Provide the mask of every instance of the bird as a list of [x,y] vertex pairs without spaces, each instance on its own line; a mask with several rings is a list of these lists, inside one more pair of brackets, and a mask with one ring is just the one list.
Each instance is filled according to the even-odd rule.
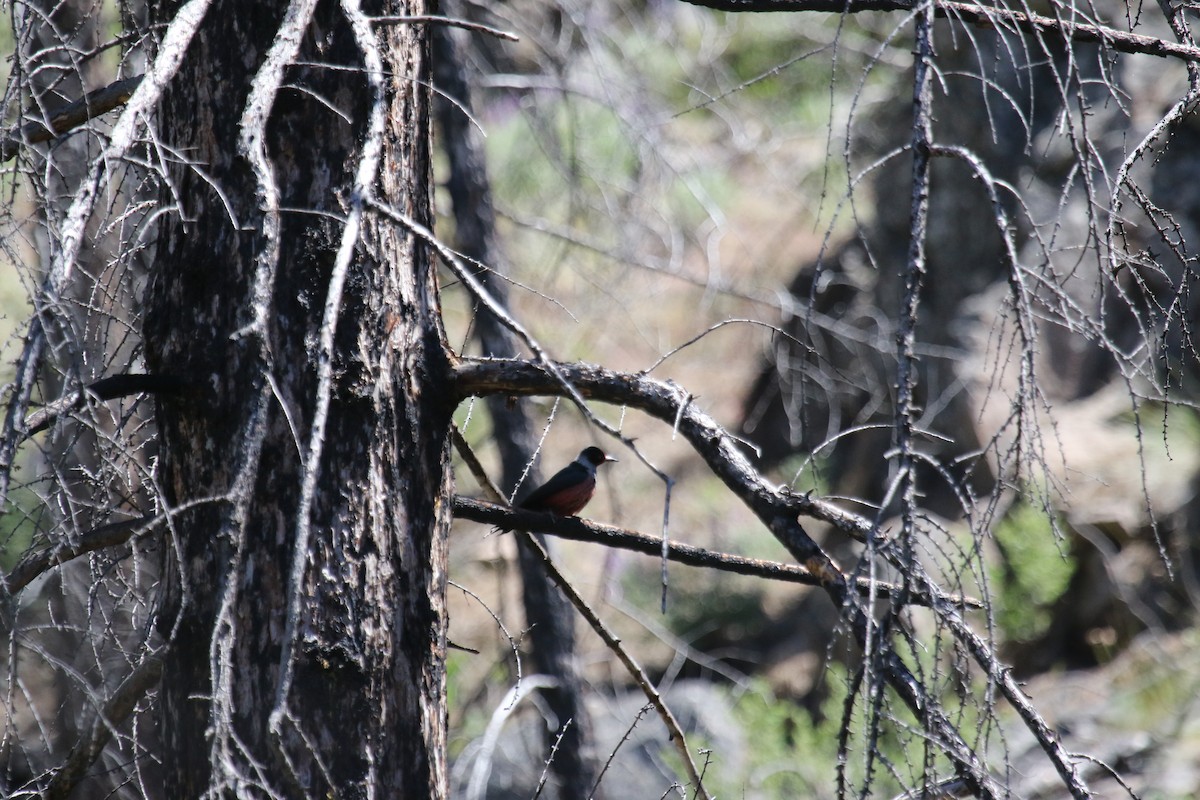
[[561,516],[575,516],[594,496],[597,468],[606,463],[619,461],[596,446],[591,446],[582,450],[576,460],[562,469],[540,486],[526,496],[516,507],[527,510],[548,512]]

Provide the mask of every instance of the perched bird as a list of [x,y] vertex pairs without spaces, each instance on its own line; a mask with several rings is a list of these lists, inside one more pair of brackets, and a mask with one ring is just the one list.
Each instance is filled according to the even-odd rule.
[[583,509],[594,494],[596,482],[596,468],[605,463],[618,461],[593,445],[582,450],[577,459],[557,473],[523,499],[517,506],[522,509],[548,512],[563,516],[573,516]]

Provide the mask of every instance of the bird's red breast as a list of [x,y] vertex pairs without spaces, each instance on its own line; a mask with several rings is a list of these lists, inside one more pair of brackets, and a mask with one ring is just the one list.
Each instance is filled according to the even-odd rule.
[[577,460],[555,474],[552,478],[529,494],[518,506],[523,509],[549,512],[561,516],[573,516],[583,509],[594,495],[596,484],[595,472],[598,466],[616,459],[607,455],[597,447],[584,448]]
[[524,509],[548,511],[561,516],[573,516],[583,509],[590,500],[594,494],[596,482],[594,475],[585,475],[583,479],[557,488],[547,486],[554,490],[539,497],[531,497],[521,504]]

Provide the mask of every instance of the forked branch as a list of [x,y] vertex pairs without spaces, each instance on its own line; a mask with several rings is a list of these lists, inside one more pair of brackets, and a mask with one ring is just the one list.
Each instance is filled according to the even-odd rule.
[[[845,532],[871,536],[875,526],[858,515],[830,508],[830,504],[771,485],[753,467],[737,447],[737,441],[692,401],[692,395],[677,385],[592,365],[556,363],[553,372],[538,363],[515,360],[464,360],[456,366],[457,389],[461,397],[492,394],[531,395],[560,395],[563,376],[585,398],[636,408],[676,428],[706,462],[710,469],[746,504],[801,565],[811,572],[836,605],[846,612],[850,629],[860,645],[867,641],[870,625],[867,608],[846,575],[806,532],[798,520],[801,515],[819,517]],[[908,571],[913,587],[932,598],[934,611],[966,646],[983,670],[1017,709],[1073,795],[1086,798],[1089,794],[1073,760],[988,646],[963,621],[956,606],[943,590],[914,563],[899,564],[893,548],[877,541],[875,551]],[[932,696],[893,650],[882,655],[880,668],[889,686],[927,727],[927,732],[981,797],[1002,797],[1005,793]]]

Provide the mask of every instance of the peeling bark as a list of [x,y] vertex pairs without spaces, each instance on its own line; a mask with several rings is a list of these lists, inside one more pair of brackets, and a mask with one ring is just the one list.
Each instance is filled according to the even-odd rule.
[[[373,3],[369,9],[347,1],[299,4],[215,2],[161,108],[163,139],[202,165],[205,175],[184,165],[173,176],[187,207],[162,227],[144,327],[148,364],[204,384],[208,392],[159,399],[160,479],[175,506],[205,496],[219,498],[177,516],[167,557],[161,627],[175,642],[164,664],[162,707],[168,796],[230,795],[441,797],[446,793],[444,673],[446,532],[450,521],[448,435],[452,400],[439,389],[450,385],[435,275],[421,243],[362,212],[368,194],[430,224],[429,87],[426,25],[392,25],[363,37],[365,14],[423,15],[423,3]],[[359,167],[373,151],[379,166],[363,186]],[[295,58],[289,58],[287,36],[297,36]],[[372,49],[385,68],[371,71]],[[382,133],[371,137],[373,113]]]

